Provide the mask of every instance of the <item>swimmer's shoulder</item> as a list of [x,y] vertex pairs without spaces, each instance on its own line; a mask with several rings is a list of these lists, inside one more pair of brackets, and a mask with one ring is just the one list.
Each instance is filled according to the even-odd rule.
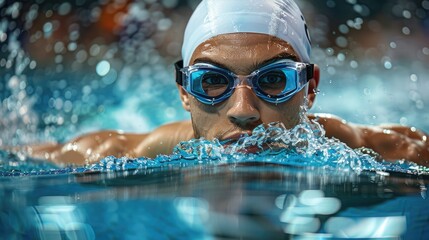
[[148,134],[146,138],[137,146],[135,150],[135,154],[139,156],[143,156],[153,158],[161,154],[171,154],[172,150],[176,145],[182,141],[188,141],[194,137],[191,121],[188,120],[166,124],[156,129],[152,132]]
[[23,149],[31,156],[37,158],[49,160],[58,164],[82,164],[95,162],[104,157],[110,156],[111,155],[116,157],[125,156],[133,157],[135,155],[133,151],[139,143],[143,141],[149,134],[126,133],[114,130],[104,130],[81,135],[65,143],[49,143],[37,145],[27,146]]
[[361,147],[365,145],[363,136],[362,135],[362,128],[354,124],[350,123],[343,119],[337,116],[332,114],[320,113],[316,113],[314,114],[309,114],[308,118],[317,122],[322,125],[326,132],[327,137],[332,137],[336,138],[345,143],[350,147],[355,148]]

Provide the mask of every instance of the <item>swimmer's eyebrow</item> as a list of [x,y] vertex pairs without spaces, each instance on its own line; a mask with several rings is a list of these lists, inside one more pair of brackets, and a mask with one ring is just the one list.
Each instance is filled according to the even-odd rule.
[[[254,69],[249,69],[249,72],[253,71],[280,60],[288,59],[294,61],[294,62],[298,62],[298,58],[296,56],[289,53],[280,53],[274,57],[263,61],[261,62],[256,61],[254,62],[252,68]],[[230,68],[223,64],[208,58],[199,58],[194,61],[194,64],[199,63],[206,63],[225,69],[231,70]]]
[[225,65],[223,64],[208,58],[199,58],[194,61],[194,64],[199,63],[205,63],[213,65],[224,69],[228,69],[229,71],[229,68]]
[[254,65],[254,69],[258,69],[263,67],[280,60],[284,60],[287,59],[292,61],[297,62],[299,61],[297,57],[296,56],[289,53],[280,53],[274,57],[261,62],[262,63],[255,62]]

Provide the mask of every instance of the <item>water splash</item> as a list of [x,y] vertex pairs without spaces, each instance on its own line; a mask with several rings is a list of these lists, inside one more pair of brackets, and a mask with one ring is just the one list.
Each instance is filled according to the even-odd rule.
[[336,139],[325,137],[325,132],[321,125],[314,121],[306,120],[291,129],[286,129],[282,123],[273,123],[256,127],[250,136],[244,136],[237,141],[221,142],[217,140],[210,141],[202,138],[179,143],[174,149],[172,155],[160,155],[154,159],[144,158],[129,158],[125,157],[117,158],[110,156],[103,159],[97,163],[85,166],[60,168],[48,163],[26,158],[21,154],[14,155],[2,153],[0,161],[0,176],[40,175],[51,174],[123,171],[157,168],[183,168],[201,165],[217,165],[251,163],[260,163],[299,167],[321,168],[343,172],[351,172],[359,174],[363,171],[370,171],[383,173],[388,172],[396,172],[417,175],[429,173],[429,169],[407,161],[390,162],[380,161],[380,157],[368,149],[352,149],[345,144]]

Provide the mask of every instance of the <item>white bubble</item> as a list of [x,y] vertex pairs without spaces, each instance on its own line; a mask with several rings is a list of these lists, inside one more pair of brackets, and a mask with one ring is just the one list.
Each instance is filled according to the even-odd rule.
[[326,50],[326,54],[330,56],[333,56],[335,52],[334,49],[330,48],[327,48]]
[[104,76],[108,74],[110,70],[110,66],[111,67],[109,62],[105,60],[104,60],[100,62],[99,62],[96,67],[96,71],[99,76]]
[[0,32],[0,42],[2,42],[6,41],[7,37],[7,34],[1,31]]
[[392,68],[392,63],[389,61],[385,61],[384,63],[384,67],[389,70],[390,69]]
[[345,54],[341,53],[340,52],[337,56],[337,59],[342,62],[343,60],[344,62],[346,58]]
[[401,117],[400,120],[400,124],[403,125],[407,125],[408,123],[408,119],[405,117]]
[[398,45],[394,42],[390,42],[390,44],[389,44],[392,49],[395,49],[397,46]]
[[330,68],[329,66],[327,70],[330,75],[335,75],[336,73],[336,69],[334,67],[330,66]]
[[53,26],[51,22],[48,22],[44,24],[43,27],[43,31],[46,33],[48,33],[52,31],[53,30]]
[[349,27],[346,25],[345,24],[341,24],[339,27],[339,31],[344,34],[350,33],[349,32]]
[[30,62],[29,67],[31,69],[35,69],[37,65],[37,62],[33,60],[33,61]]
[[81,50],[77,52],[76,57],[77,62],[82,63],[87,59],[87,54],[85,50]]
[[66,2],[64,3],[63,3],[59,6],[58,11],[59,15],[63,15],[63,16],[68,14],[69,12],[70,14],[71,8],[71,4],[67,2]]
[[162,4],[166,7],[169,8],[173,8],[177,6],[178,2],[178,0],[162,0]]
[[410,76],[410,80],[413,82],[417,82],[418,80],[418,78],[416,74],[411,74]]
[[165,18],[158,21],[158,25],[157,26],[160,31],[165,31],[169,29],[172,25],[172,21],[169,19]]
[[336,39],[336,43],[339,47],[343,47],[343,48],[347,47],[348,43],[347,39],[345,37],[341,36]]
[[429,10],[429,1],[428,0],[424,0],[422,3],[422,7],[427,10]]
[[55,43],[54,48],[55,53],[59,53],[63,52],[64,48],[64,44],[61,42],[59,41]]
[[407,27],[403,27],[402,29],[402,33],[405,35],[409,35],[411,32],[411,30]]
[[67,49],[71,52],[76,50],[77,48],[77,44],[75,42],[71,42],[70,44],[69,42]]
[[429,55],[429,48],[428,47],[424,47],[422,50],[423,54],[428,55]]
[[353,60],[350,62],[350,66],[355,69],[359,67],[359,65],[357,61]]
[[407,19],[410,19],[411,17],[412,16],[410,11],[406,10],[405,9],[402,13],[403,17]]
[[90,55],[92,56],[96,56],[100,53],[100,49],[101,50],[99,45],[97,44],[93,44],[90,49]]

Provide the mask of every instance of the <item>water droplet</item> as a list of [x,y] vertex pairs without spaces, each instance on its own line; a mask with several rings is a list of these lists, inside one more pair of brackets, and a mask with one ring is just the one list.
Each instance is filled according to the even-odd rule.
[[336,73],[336,69],[334,67],[330,66],[330,68],[329,66],[327,70],[330,75],[335,75]]
[[165,18],[158,21],[158,22],[157,26],[159,31],[165,31],[169,29],[172,25],[172,21],[169,19]]
[[399,123],[400,121],[400,124],[405,126],[406,125],[408,124],[408,119],[405,117],[401,117]]
[[337,56],[337,59],[342,62],[343,60],[344,62],[346,58],[345,54],[341,53],[340,52]]
[[339,27],[339,31],[344,34],[350,33],[349,32],[349,27],[346,25],[345,24],[341,24]]
[[52,16],[53,14],[52,10],[48,10],[45,12],[45,16],[48,18]]
[[350,62],[350,66],[354,69],[358,68],[359,66],[358,62],[354,60],[353,60]]
[[46,22],[43,26],[43,30],[45,34],[48,33],[52,32],[53,28],[53,26],[51,22]]
[[389,70],[392,69],[392,63],[389,61],[385,61],[384,63],[384,67]]
[[418,78],[416,74],[411,74],[410,76],[410,80],[413,82],[417,82],[418,80]]
[[109,62],[105,60],[104,60],[100,62],[99,62],[96,67],[96,71],[99,76],[104,76],[108,74],[110,70],[111,67]]
[[348,43],[348,41],[345,37],[341,36],[336,39],[336,44],[340,47],[344,48],[347,47]]
[[68,50],[68,51],[72,52],[76,50],[77,48],[77,44],[74,42],[70,42],[72,43],[69,43],[67,48]]
[[402,29],[402,33],[405,35],[410,35],[411,31],[408,27],[403,27]]
[[101,49],[99,45],[97,44],[93,44],[90,49],[90,55],[93,56],[97,56],[100,52]]
[[64,50],[64,44],[61,42],[59,41],[55,43],[54,48],[55,53],[62,53]]
[[325,50],[327,55],[329,56],[333,56],[335,52],[333,48],[328,48]]
[[7,37],[7,34],[1,31],[0,32],[0,42],[2,42],[6,41]]
[[407,19],[410,19],[411,17],[412,16],[410,11],[406,10],[405,9],[402,13],[402,16]]
[[429,10],[429,1],[428,0],[424,0],[422,3],[422,7],[427,10]]
[[87,58],[87,54],[85,50],[81,50],[77,52],[76,55],[76,61],[79,63],[83,63]]
[[162,0],[162,4],[167,8],[173,8],[177,6],[178,4],[178,0]]
[[37,62],[33,60],[33,61],[30,62],[29,67],[31,69],[35,69],[37,65]]
[[63,16],[69,14],[71,10],[71,4],[67,2],[65,2],[61,4],[58,9],[58,14]]

